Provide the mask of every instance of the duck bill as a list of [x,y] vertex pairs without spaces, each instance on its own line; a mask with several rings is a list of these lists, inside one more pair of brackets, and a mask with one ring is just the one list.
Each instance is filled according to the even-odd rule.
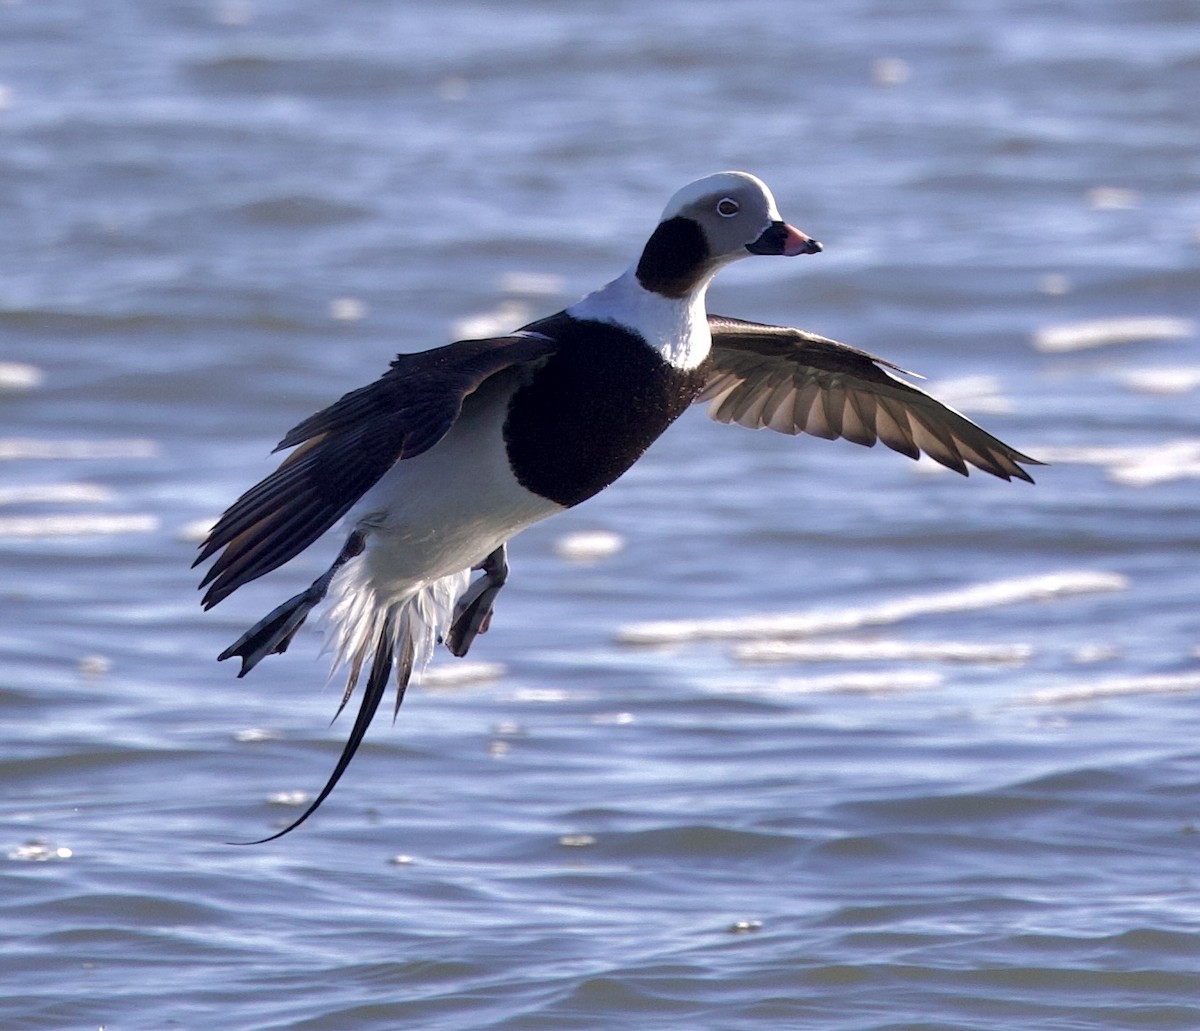
[[753,243],[746,245],[748,251],[753,254],[794,256],[801,254],[814,254],[823,251],[822,244],[796,228],[782,221],[773,221]]

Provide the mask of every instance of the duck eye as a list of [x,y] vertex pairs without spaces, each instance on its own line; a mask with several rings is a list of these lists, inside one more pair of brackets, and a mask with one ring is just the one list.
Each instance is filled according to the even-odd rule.
[[736,200],[727,197],[722,199],[717,203],[716,208],[719,215],[726,218],[735,216],[741,208]]

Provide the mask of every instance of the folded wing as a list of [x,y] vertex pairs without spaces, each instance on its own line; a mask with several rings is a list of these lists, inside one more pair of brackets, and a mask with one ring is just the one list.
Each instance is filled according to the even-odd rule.
[[806,433],[827,439],[844,438],[869,447],[881,440],[886,446],[915,459],[923,452],[946,467],[967,476],[968,464],[1005,480],[1018,479],[1034,482],[1022,466],[1042,464],[1010,447],[946,405],[889,371],[902,369],[859,349],[797,329],[759,324],[711,314],[709,321],[713,339],[711,375],[697,400],[709,402],[709,415],[717,421],[793,434]]
[[202,546],[196,565],[222,551],[200,584],[209,587],[202,604],[210,608],[242,585],[279,567],[309,546],[349,510],[396,462],[419,455],[440,441],[457,419],[465,399],[490,377],[504,369],[543,358],[554,350],[554,340],[533,331],[493,339],[460,341],[431,351],[399,355],[380,379],[347,395],[292,429],[274,450],[296,448],[273,473],[240,497],[222,516]]

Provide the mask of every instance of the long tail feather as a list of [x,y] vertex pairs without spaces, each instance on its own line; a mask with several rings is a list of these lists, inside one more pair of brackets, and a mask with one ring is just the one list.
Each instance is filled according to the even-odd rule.
[[[234,844],[262,844],[284,836],[304,823],[321,805],[333,790],[355,755],[387,689],[393,662],[393,653],[395,646],[396,614],[394,609],[385,620],[375,647],[374,657],[356,720],[332,774],[317,797],[299,817],[275,834],[251,842],[238,842]],[[405,652],[409,657],[400,670],[408,669],[403,682],[398,685],[401,697],[413,667],[411,657],[412,647],[411,640],[406,637]]]
[[[303,824],[331,793],[352,760],[384,696],[394,667],[396,684],[395,719],[409,683],[418,676],[431,656],[440,632],[452,622],[456,602],[468,585],[470,570],[464,570],[400,594],[380,596],[363,563],[350,561],[363,552],[362,536],[353,534],[330,570],[309,588],[270,613],[221,656],[241,655],[245,672],[267,654],[284,650],[308,612],[329,589],[337,600],[329,614],[330,632],[326,645],[335,652],[334,669],[347,668],[349,675],[335,718],[347,704],[356,688],[361,670],[371,663],[356,720],[334,770],[318,796],[298,818],[278,832],[262,839],[236,844],[260,844],[279,838]],[[492,576],[499,575],[499,568],[491,568]]]

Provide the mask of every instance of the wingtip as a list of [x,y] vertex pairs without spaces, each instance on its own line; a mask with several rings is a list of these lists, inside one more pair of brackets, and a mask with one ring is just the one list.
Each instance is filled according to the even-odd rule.
[[1031,484],[1035,484],[1036,482],[1031,474],[1021,466],[1028,465],[1038,467],[1046,467],[1050,464],[1024,454],[1017,452],[1011,456],[1014,467],[1014,476],[1022,480]]
[[977,466],[980,470],[991,474],[1007,482],[1018,480],[1033,484],[1037,483],[1030,473],[1017,463],[1027,461],[1037,465],[1043,464],[1020,456],[1013,456],[1010,462],[1003,465],[998,463],[995,467],[990,468],[982,466]]

